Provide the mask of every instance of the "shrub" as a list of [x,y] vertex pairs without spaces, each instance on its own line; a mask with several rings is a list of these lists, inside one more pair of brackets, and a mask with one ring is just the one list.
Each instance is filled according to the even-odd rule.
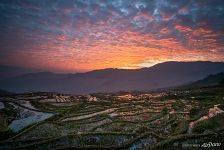
[[209,120],[204,120],[206,121],[202,121],[196,124],[197,125],[193,128],[193,132],[199,133],[203,133],[204,131],[213,129],[217,127],[217,123],[215,121]]
[[191,118],[193,118],[197,115],[198,115],[201,109],[202,108],[197,107],[193,107],[190,111],[190,112],[189,114]]

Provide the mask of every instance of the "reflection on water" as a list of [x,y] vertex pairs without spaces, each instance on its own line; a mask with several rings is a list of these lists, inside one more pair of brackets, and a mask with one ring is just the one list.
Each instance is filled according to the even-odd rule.
[[15,109],[19,112],[19,116],[14,120],[13,120],[9,126],[9,128],[13,130],[15,132],[17,132],[22,129],[29,125],[42,121],[54,115],[51,113],[47,113],[35,111],[32,111],[21,107],[11,103],[11,105],[13,105]]

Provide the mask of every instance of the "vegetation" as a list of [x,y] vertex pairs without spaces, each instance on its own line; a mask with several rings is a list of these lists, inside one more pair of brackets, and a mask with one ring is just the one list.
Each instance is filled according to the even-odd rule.
[[193,132],[198,133],[202,133],[206,131],[207,130],[211,130],[216,128],[217,127],[217,123],[213,121],[209,120],[205,120],[205,121],[200,122],[197,124],[196,125],[193,130]]
[[[212,140],[207,138],[209,134],[211,137],[218,136],[218,142],[223,139],[224,131],[222,130],[224,122],[223,117],[224,113],[214,116],[208,120],[200,121],[193,127],[193,133],[189,135],[188,131],[190,122],[195,121],[208,114],[209,109],[214,107],[215,104],[220,104],[218,107],[223,110],[223,99],[224,95],[223,91],[223,87],[211,87],[207,88],[202,88],[187,90],[177,90],[161,92],[141,92],[109,93],[105,94],[101,93],[91,94],[97,98],[97,101],[89,101],[89,96],[76,96],[74,95],[70,96],[57,93],[57,97],[67,100],[61,102],[53,101],[55,102],[48,101],[49,96],[54,100],[55,96],[51,93],[34,93],[15,95],[5,103],[5,108],[0,110],[0,149],[6,147],[9,149],[21,148],[22,149],[53,149],[56,145],[58,149],[78,149],[76,148],[84,149],[88,148],[99,149],[139,149],[143,148],[152,149],[172,149],[177,142],[179,146],[186,141],[193,142],[198,140],[200,142]],[[23,117],[25,118],[33,115],[33,111],[20,116],[19,110],[15,109],[10,103],[15,99],[19,105],[25,105],[24,98],[36,109],[45,113],[52,113],[53,116],[37,123],[30,124],[17,132],[13,131],[9,126],[13,120]],[[122,94],[126,95],[130,95],[131,99],[119,98]],[[35,97],[41,97],[43,98],[31,99]],[[71,119],[67,121],[63,121],[67,118]],[[113,108],[113,111],[106,111]],[[4,97],[6,100],[8,97]],[[179,150],[181,147],[177,147]]]
[[202,109],[201,107],[194,107],[190,110],[189,115],[191,118],[194,118],[199,115]]

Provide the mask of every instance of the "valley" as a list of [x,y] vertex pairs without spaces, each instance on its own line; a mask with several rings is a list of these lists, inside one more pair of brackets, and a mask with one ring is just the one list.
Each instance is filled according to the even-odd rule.
[[127,149],[131,150],[138,149],[173,149],[184,148],[187,144],[200,147],[205,143],[211,142],[216,143],[223,143],[224,135],[224,124],[223,120],[224,114],[224,86],[212,86],[210,87],[189,89],[146,92],[136,92],[98,93],[87,95],[73,95],[57,93],[43,92],[39,92],[9,95],[0,97],[0,121],[1,119],[0,130],[1,134],[0,149],[66,149],[70,148],[91,149]]

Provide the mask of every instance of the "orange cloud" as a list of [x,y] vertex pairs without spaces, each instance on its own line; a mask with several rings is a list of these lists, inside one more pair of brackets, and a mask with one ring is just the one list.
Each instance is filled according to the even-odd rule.
[[175,29],[180,32],[191,32],[193,30],[191,28],[183,25],[177,25],[179,24],[175,25]]
[[[188,33],[187,39],[189,48],[184,46],[178,39],[170,37],[171,38],[157,38],[154,34],[150,33],[145,34],[145,33],[138,32],[132,29],[128,29],[124,31],[117,28],[117,24],[108,24],[111,22],[99,22],[92,25],[88,22],[84,22],[84,25],[89,27],[82,28],[82,24],[80,24],[79,32],[83,32],[83,36],[75,37],[71,37],[66,34],[58,35],[42,44],[37,47],[33,47],[35,53],[20,53],[20,59],[16,61],[23,66],[29,66],[27,67],[37,66],[41,68],[64,71],[83,71],[106,68],[131,68],[148,67],[156,63],[167,61],[173,61],[206,60],[223,61],[224,54],[219,52],[213,52],[207,50],[209,49],[219,49],[224,48],[217,44],[214,38],[216,35],[211,31],[201,28],[194,30],[188,27],[180,25],[176,25],[175,28],[179,31]],[[170,32],[170,28],[164,27],[159,33],[166,34]],[[198,49],[193,45],[207,46],[206,51]],[[29,63],[24,62],[22,58],[27,58],[28,56],[33,61]],[[194,38],[200,36],[204,36],[207,38],[199,40]],[[125,20],[124,22],[119,22],[126,24]]]

